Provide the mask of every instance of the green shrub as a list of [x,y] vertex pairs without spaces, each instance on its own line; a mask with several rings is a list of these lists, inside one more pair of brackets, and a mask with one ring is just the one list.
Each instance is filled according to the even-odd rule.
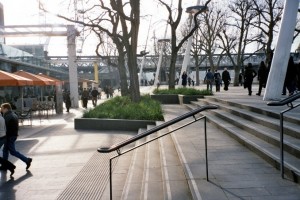
[[155,94],[173,94],[190,95],[213,95],[213,93],[211,91],[207,90],[199,90],[192,88],[179,88],[175,89],[156,89],[152,92]]
[[107,101],[91,110],[87,111],[83,114],[83,118],[98,118],[121,119],[144,120],[163,120],[163,116],[161,106],[159,102],[155,100],[151,99],[149,95],[141,97],[141,102],[137,103],[132,102],[129,97],[121,97],[119,96]]

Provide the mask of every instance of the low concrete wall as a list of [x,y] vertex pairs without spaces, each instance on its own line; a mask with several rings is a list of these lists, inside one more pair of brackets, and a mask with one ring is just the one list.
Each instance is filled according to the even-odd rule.
[[86,118],[75,118],[74,124],[75,128],[75,129],[94,130],[113,130],[132,131],[136,131],[140,128],[146,128],[148,124],[149,125],[154,125],[156,121],[140,120],[134,120],[114,119],[106,119]]
[[179,104],[179,102],[178,95],[174,94],[161,94],[157,95],[151,95],[151,98],[156,100],[162,103],[163,104]]
[[151,95],[151,99],[152,98],[162,103],[163,104],[190,104],[191,101],[197,101],[198,98],[204,98],[204,96],[202,95],[186,95],[168,94],[161,94],[159,95]]
[[204,97],[203,95],[179,95],[178,94],[179,104],[183,105],[181,104],[190,104],[191,101],[198,101],[196,100],[200,98],[204,98]]

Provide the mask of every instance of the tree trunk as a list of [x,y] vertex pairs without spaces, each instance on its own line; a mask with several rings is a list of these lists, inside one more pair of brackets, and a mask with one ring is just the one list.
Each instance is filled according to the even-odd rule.
[[[176,63],[177,55],[177,51],[172,51],[171,56],[170,66],[169,71],[169,89],[175,89],[175,74],[176,70],[175,72]],[[179,81],[181,77],[181,73],[179,76]]]
[[125,64],[124,56],[125,56],[124,54],[120,54],[120,50],[119,52],[118,61],[118,66],[120,78],[120,84],[121,94],[122,96],[126,96],[130,94],[129,93],[127,79]]
[[139,85],[138,76],[137,63],[136,54],[131,48],[130,50],[132,51],[128,51],[128,65],[130,77],[130,96],[132,101],[135,102],[139,102],[140,100],[140,96]]

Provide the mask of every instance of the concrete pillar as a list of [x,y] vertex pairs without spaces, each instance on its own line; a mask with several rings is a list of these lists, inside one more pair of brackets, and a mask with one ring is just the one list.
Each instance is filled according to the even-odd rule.
[[[187,44],[184,58],[181,71],[180,76],[185,72],[188,74],[189,74],[187,71],[188,64],[190,63],[190,53],[192,42],[193,36],[192,36],[188,38],[188,40]],[[194,15],[190,14],[190,29],[189,31],[191,31],[191,29],[192,29],[194,25],[193,16]]]
[[99,79],[98,72],[99,74],[98,69],[98,63],[96,62],[93,63],[94,67],[94,79],[97,84],[97,89],[98,87]]
[[70,92],[70,96],[72,104],[72,107],[77,108],[78,108],[79,105],[78,104],[78,80],[77,67],[75,62],[76,60],[76,45],[75,40],[78,33],[74,26],[72,25],[68,25],[67,28],[67,41],[68,51],[69,71],[69,76]]
[[292,44],[294,29],[295,31],[297,13],[299,5],[299,0],[286,0],[284,7],[283,16],[281,22],[279,34],[273,58],[269,75],[263,100],[265,101],[276,100],[280,100],[283,86],[287,69],[288,59],[289,61],[291,46]]

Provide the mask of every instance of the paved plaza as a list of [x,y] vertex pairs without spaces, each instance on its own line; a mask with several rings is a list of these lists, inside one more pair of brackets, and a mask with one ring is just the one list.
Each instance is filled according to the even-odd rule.
[[[11,156],[9,158],[16,166],[15,173],[11,179],[9,172],[0,172],[1,179],[0,186],[0,200],[53,200],[58,199],[59,195],[68,187],[69,189],[79,173],[84,174],[82,171],[89,163],[93,159],[100,154],[96,151],[99,146],[106,146],[123,140],[136,134],[136,132],[118,131],[96,131],[74,130],[74,118],[81,117],[84,110],[82,107],[77,109],[71,109],[69,113],[65,112],[59,115],[50,113],[48,118],[34,118],[32,126],[26,121],[20,126],[19,137],[15,147],[25,155],[33,158],[32,165],[28,171],[25,170],[26,165],[21,161]],[[275,199],[300,199],[300,186],[288,180],[281,180],[279,171],[271,167],[265,162],[257,156],[246,151],[240,146],[236,146],[232,149],[232,139],[217,137],[228,137],[215,133],[213,138],[223,144],[219,148],[224,148],[224,152],[226,151],[231,152],[242,160],[253,159],[254,161],[248,166],[239,163],[239,165],[253,172],[259,170],[257,164],[270,172],[260,173],[261,178],[251,178],[251,174],[237,173],[233,177],[226,173],[232,170],[228,164],[224,159],[217,162],[213,169],[219,171],[219,179],[223,177],[222,184],[228,187],[239,184],[243,187],[249,187],[250,182],[243,180],[245,177],[250,180],[253,187],[253,193],[259,193],[261,194],[273,192]],[[233,99],[238,96],[237,100],[247,102],[251,104],[264,106],[262,100],[262,96],[258,97],[256,95],[249,97],[246,90],[241,87],[231,88],[226,92],[223,90],[215,96],[222,96]],[[169,119],[176,116],[175,112],[181,112],[179,107],[165,106],[166,116]],[[205,181],[201,181],[203,190],[209,191],[214,189],[208,187]],[[232,199],[262,199],[260,198],[242,198],[242,196],[232,196]],[[82,185],[86,184],[90,184],[87,179],[82,180],[78,179]],[[179,142],[189,142],[191,141],[181,136]],[[276,183],[276,187],[265,188],[265,183],[272,185]],[[143,87],[141,92],[146,94],[149,88]],[[254,86],[253,93],[256,94],[257,86]],[[243,193],[242,187],[237,193]],[[90,101],[88,107],[93,108]],[[220,167],[222,163],[227,167]],[[269,195],[266,199],[272,199]],[[230,155],[226,158],[230,159]],[[218,194],[216,193],[215,200]]]

